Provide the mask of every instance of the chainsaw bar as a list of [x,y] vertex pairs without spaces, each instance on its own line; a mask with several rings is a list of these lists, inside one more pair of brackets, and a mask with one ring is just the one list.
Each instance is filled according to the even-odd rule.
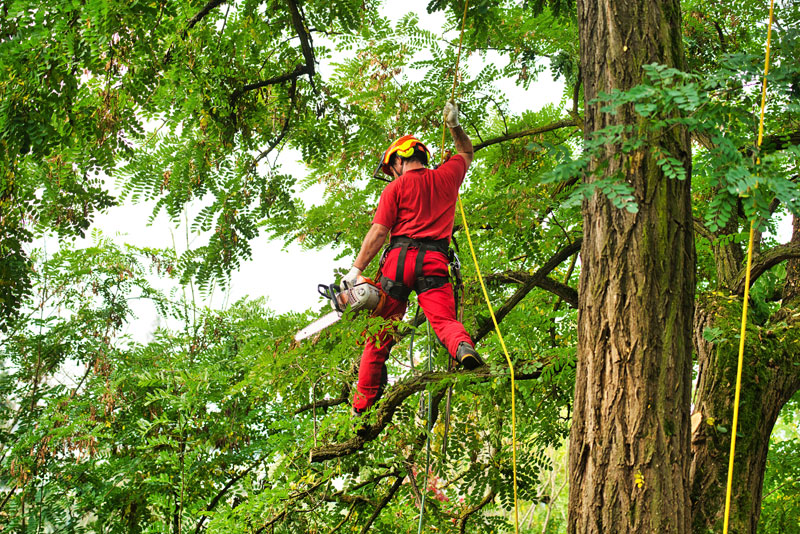
[[331,301],[331,305],[334,311],[316,320],[295,334],[296,342],[305,339],[319,332],[337,322],[348,308],[354,312],[367,311],[378,314],[385,302],[386,294],[371,280],[360,275],[355,285],[341,288],[334,284],[329,285],[319,284],[318,291],[321,296]]
[[335,323],[342,317],[337,311],[333,311],[309,324],[309,325],[297,332],[295,336],[295,341],[300,341],[309,337],[321,331]]

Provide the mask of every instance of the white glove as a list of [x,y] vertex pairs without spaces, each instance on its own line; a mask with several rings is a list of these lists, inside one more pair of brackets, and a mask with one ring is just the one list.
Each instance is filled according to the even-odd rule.
[[446,104],[443,111],[444,117],[446,124],[449,128],[454,128],[460,125],[458,117],[459,113],[457,104],[453,100],[449,100]]
[[358,280],[359,275],[363,272],[359,269],[357,267],[353,266],[347,274],[341,279],[340,284],[341,289],[345,289],[348,287],[352,287],[356,285]]

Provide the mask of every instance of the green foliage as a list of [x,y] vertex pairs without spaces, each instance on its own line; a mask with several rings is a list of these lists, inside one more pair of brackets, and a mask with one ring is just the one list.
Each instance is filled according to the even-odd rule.
[[768,466],[763,488],[764,496],[762,506],[761,519],[759,523],[759,532],[783,532],[795,534],[800,531],[800,497],[800,466],[796,461],[800,448],[800,436],[798,432],[798,402],[800,396],[796,395],[782,410],[782,416],[774,429],[767,460]]
[[[513,504],[509,374],[496,336],[488,334],[478,346],[492,368],[486,381],[458,372],[429,387],[432,393],[454,385],[448,453],[442,454],[442,416],[430,433],[434,453],[427,487],[423,487],[425,422],[414,395],[399,405],[385,431],[353,453],[325,463],[310,463],[311,450],[357,437],[362,422],[375,423],[375,412],[354,420],[347,406],[363,335],[383,327],[377,320],[349,317],[303,345],[292,342],[292,333],[323,312],[275,316],[261,300],[240,302],[226,310],[209,310],[153,288],[166,284],[225,285],[263,236],[314,249],[333,245],[342,257],[356,253],[384,184],[368,178],[385,146],[401,135],[415,132],[440,158],[441,108],[452,86],[457,51],[451,35],[421,28],[422,13],[409,13],[395,23],[379,15],[376,2],[310,0],[301,4],[302,31],[293,22],[289,3],[246,1],[216,6],[201,16],[199,3],[82,2],[51,5],[15,0],[0,8],[0,326],[7,333],[0,341],[0,494],[2,520],[12,531],[211,532],[319,532],[361,530],[399,477],[403,482],[372,524],[371,533],[416,531],[420,492],[427,492],[425,525],[440,532],[458,532],[458,519],[472,509],[465,531],[508,532]],[[471,1],[457,92],[464,125],[480,149],[461,191],[481,271],[486,275],[490,300],[498,309],[562,248],[582,235],[581,203],[598,192],[635,218],[642,196],[625,181],[632,155],[645,152],[652,168],[669,179],[692,180],[695,218],[706,223],[698,247],[700,289],[710,289],[727,279],[716,262],[719,249],[741,250],[747,219],[759,217],[764,230],[776,228],[774,207],[796,214],[798,146],[787,146],[797,128],[797,6],[780,1],[769,83],[765,146],[754,149],[764,34],[762,5],[684,2],[684,41],[690,58],[685,72],[649,64],[639,87],[599,97],[606,113],[632,113],[632,123],[595,132],[586,141],[576,126],[516,138],[516,132],[582,118],[574,2],[501,3]],[[554,293],[536,287],[504,316],[501,325],[517,374],[518,481],[521,510],[530,510],[531,532],[565,530],[563,461],[574,381],[577,312]],[[118,246],[100,237],[83,250],[68,243],[89,230],[96,214],[117,204],[146,201],[174,222],[197,212],[190,225],[201,244],[183,254]],[[761,523],[791,532],[797,507],[790,481],[796,479],[796,439],[772,447]],[[516,113],[500,82],[518,84],[537,97],[534,83],[548,67],[566,83],[562,104]],[[464,322],[473,333],[490,321],[466,246],[465,229],[457,217],[453,240],[461,249],[465,280]],[[754,326],[769,327],[785,272],[774,268],[752,288]],[[161,326],[145,341],[128,335],[138,301],[156,308]],[[661,133],[683,127],[694,139],[691,167],[662,143]],[[410,380],[408,335],[399,339],[388,365],[392,384]],[[307,177],[291,177],[277,162],[283,148],[298,149],[308,169]],[[577,288],[580,265],[569,259],[550,272],[546,282]],[[463,3],[433,1],[427,11],[445,11],[447,31],[459,29]],[[49,233],[66,241],[53,258],[30,251],[33,240]],[[320,205],[304,206],[297,193],[320,183],[326,192]],[[704,333],[708,341],[731,343],[736,334],[716,323]],[[426,358],[420,328],[414,353],[418,368]],[[313,62],[305,56],[300,36],[311,36]],[[620,171],[602,180],[596,175],[613,164]],[[609,156],[608,145],[620,147],[618,160]]]

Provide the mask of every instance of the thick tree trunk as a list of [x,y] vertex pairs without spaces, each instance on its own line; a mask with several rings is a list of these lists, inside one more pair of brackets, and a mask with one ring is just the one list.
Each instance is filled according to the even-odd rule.
[[[800,346],[800,329],[795,316],[800,295],[800,260],[789,260],[788,265],[782,307],[765,326],[749,325],[746,340],[733,477],[729,531],[739,534],[756,534],[761,509],[762,489],[771,432],[782,408],[800,387],[800,369],[795,365]],[[698,356],[699,376],[692,432],[691,494],[694,533],[720,532],[724,513],[738,347],[741,309],[741,298],[715,295],[699,299],[696,312],[695,345]],[[715,327],[722,337],[711,342],[702,335],[706,327]],[[795,217],[792,243],[800,243],[800,224]]]
[[[689,474],[689,415],[695,261],[690,200],[690,180],[667,180],[646,149],[627,157],[609,147],[602,176],[587,176],[590,181],[620,173],[634,189],[639,211],[636,215],[616,208],[603,196],[596,194],[583,205],[584,234],[579,306],[578,360],[570,455],[569,533],[687,533],[690,527]],[[582,72],[586,99],[585,133],[589,134],[610,124],[637,125],[638,119],[630,107],[622,107],[616,115],[601,113],[599,104],[588,104],[602,91],[630,89],[641,80],[641,65],[654,62],[680,67],[684,63],[680,31],[680,9],[678,0],[578,0]],[[648,138],[681,160],[690,176],[689,135],[682,129],[648,133]]]

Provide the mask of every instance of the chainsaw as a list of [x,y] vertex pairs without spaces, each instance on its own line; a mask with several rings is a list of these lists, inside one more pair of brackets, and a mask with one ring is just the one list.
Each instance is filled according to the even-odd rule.
[[296,342],[305,339],[321,331],[339,321],[348,307],[354,312],[369,311],[373,317],[378,315],[383,309],[386,299],[386,293],[379,288],[371,279],[359,275],[356,285],[342,288],[335,284],[328,285],[318,284],[318,293],[330,301],[333,311],[316,320],[295,334]]

